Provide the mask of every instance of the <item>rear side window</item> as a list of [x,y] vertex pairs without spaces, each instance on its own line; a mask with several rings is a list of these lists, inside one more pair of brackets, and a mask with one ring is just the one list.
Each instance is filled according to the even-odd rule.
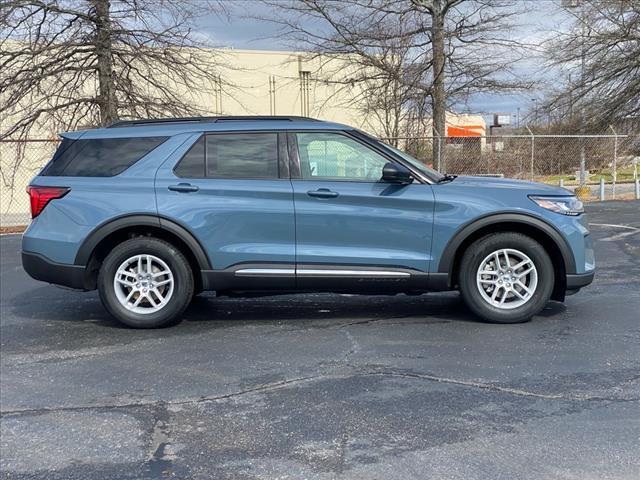
[[176,167],[174,171],[177,176],[185,178],[204,178],[265,179],[278,179],[278,133],[231,133],[206,135],[200,138],[190,149]]
[[97,139],[78,140],[64,139],[50,162],[39,175],[50,176],[108,177],[120,174],[165,141],[169,137],[139,137],[133,138]]

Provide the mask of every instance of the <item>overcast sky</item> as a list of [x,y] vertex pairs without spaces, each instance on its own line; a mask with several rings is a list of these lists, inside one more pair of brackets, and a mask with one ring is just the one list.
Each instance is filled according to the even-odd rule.
[[[278,37],[278,28],[269,22],[246,18],[247,8],[254,15],[258,14],[266,8],[257,2],[230,1],[229,18],[212,15],[202,19],[199,32],[208,38],[214,45],[239,49],[266,50],[291,50],[293,47]],[[559,6],[559,0],[519,0],[528,2],[533,11],[521,20],[522,26],[514,35],[520,40],[535,43],[539,41],[552,30],[560,30],[566,25],[568,17]],[[522,118],[530,110],[534,108],[534,98],[539,98],[542,94],[540,89],[536,88],[521,94],[509,95],[491,95],[487,94],[477,95],[465,105],[456,105],[458,111],[471,111],[487,115],[493,113],[512,113],[515,117],[518,107]],[[540,71],[541,59],[535,57],[536,52],[532,50],[532,58],[520,66],[520,71],[528,78],[533,75],[543,75]]]

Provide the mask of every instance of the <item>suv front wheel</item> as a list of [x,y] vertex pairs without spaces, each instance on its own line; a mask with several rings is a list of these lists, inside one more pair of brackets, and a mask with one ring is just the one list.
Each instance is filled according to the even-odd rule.
[[542,310],[551,297],[554,285],[554,269],[549,256],[543,246],[528,236],[513,232],[503,232],[486,236],[473,243],[466,251],[462,259],[459,274],[459,285],[464,300],[470,309],[479,316],[488,321],[498,323],[517,323],[527,321]]
[[136,328],[155,328],[169,326],[179,323],[181,315],[193,296],[194,284],[192,272],[187,260],[181,252],[168,242],[153,237],[136,237],[120,244],[113,249],[103,262],[98,279],[98,288],[101,300],[106,309],[118,320],[125,325]]

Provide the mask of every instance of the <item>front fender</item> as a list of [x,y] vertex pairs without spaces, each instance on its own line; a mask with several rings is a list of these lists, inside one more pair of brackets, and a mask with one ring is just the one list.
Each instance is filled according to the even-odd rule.
[[561,254],[564,261],[565,268],[567,273],[576,273],[576,262],[568,242],[559,230],[551,224],[544,220],[538,217],[524,213],[519,212],[517,213],[507,213],[489,214],[479,218],[474,219],[460,227],[447,243],[440,258],[437,273],[447,273],[452,279],[454,262],[459,248],[469,237],[480,230],[488,227],[492,225],[507,224],[520,224],[536,230],[547,236],[554,242]]

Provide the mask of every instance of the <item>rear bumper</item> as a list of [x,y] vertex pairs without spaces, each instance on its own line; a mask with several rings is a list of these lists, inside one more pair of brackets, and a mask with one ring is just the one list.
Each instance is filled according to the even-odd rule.
[[83,290],[87,289],[85,280],[86,267],[81,265],[74,265],[57,263],[40,254],[22,251],[22,262],[24,270],[34,279],[75,289]]
[[577,290],[588,285],[592,283],[595,275],[595,270],[586,273],[578,274],[566,274],[566,290]]

